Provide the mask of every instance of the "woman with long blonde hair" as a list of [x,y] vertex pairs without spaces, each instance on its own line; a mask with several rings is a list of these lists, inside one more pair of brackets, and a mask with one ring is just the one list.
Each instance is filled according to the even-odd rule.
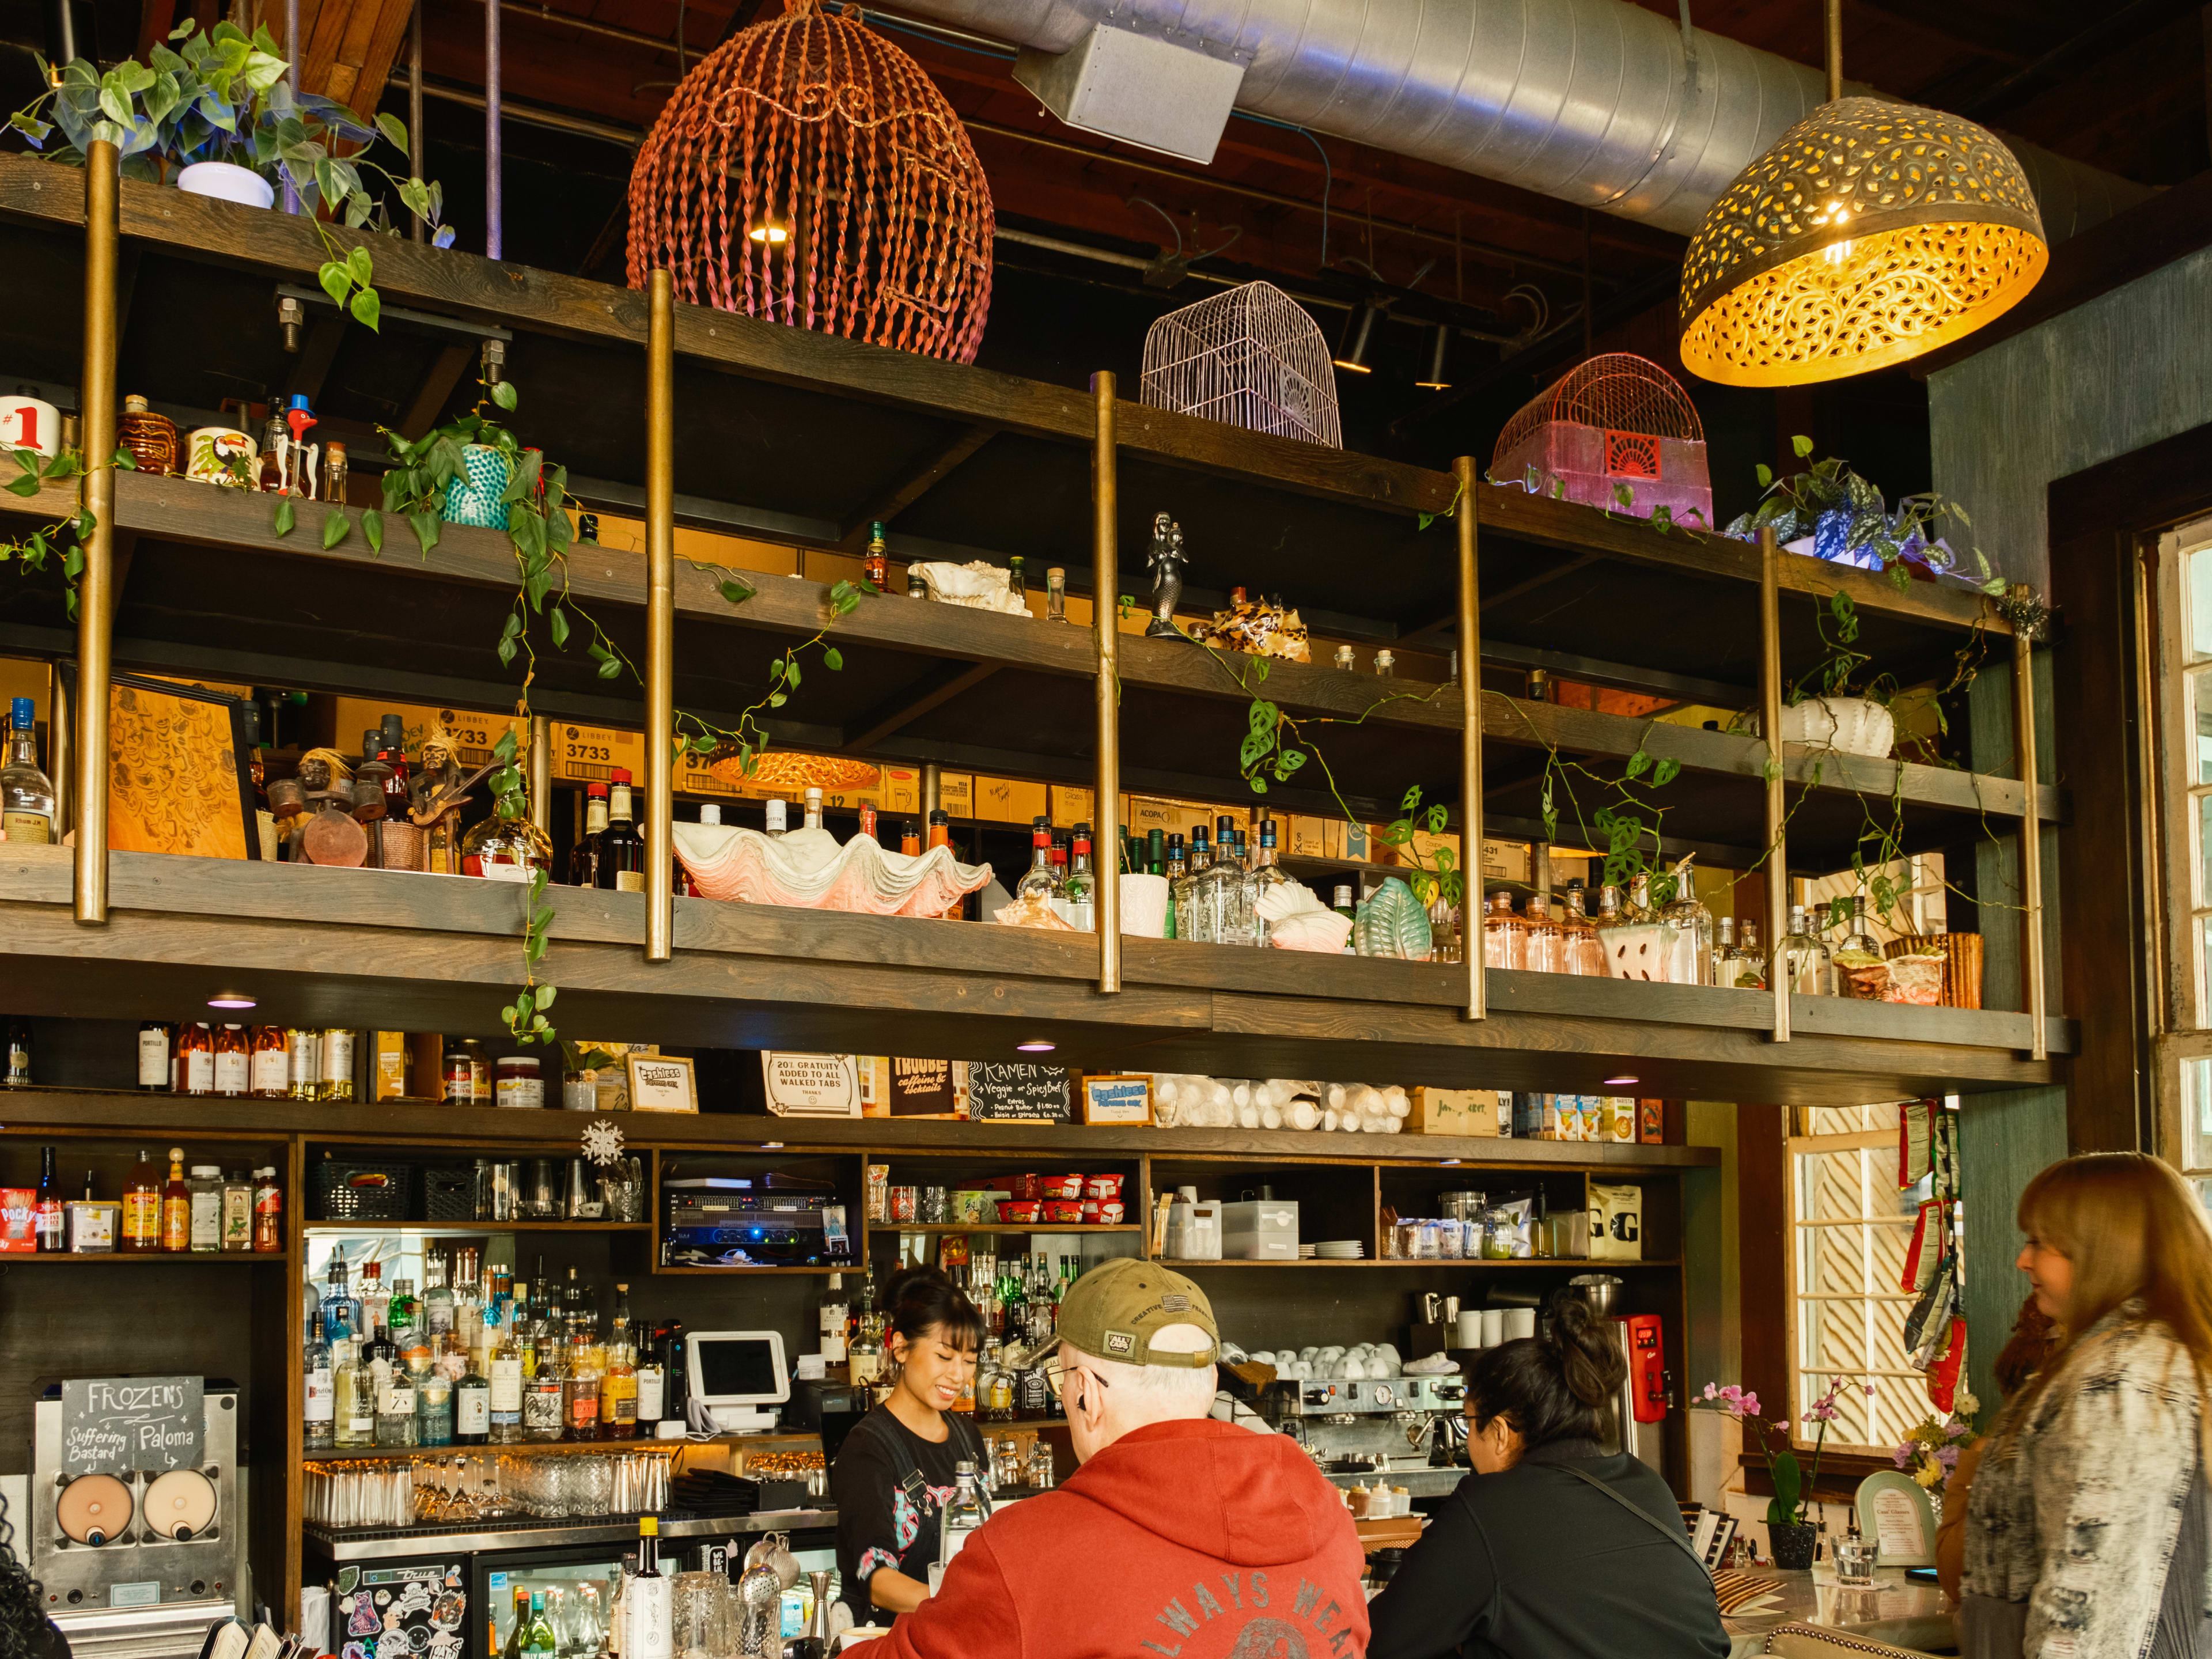
[[2141,1153],[2100,1153],[2071,1158],[2042,1170],[2021,1194],[2016,1218],[2027,1240],[2018,1260],[2041,1310],[2061,1328],[2063,1341],[2033,1378],[2008,1401],[1974,1478],[1966,1528],[1959,1620],[1964,1659],[2179,1659],[2212,1653],[2212,1625],[2205,1619],[2212,1567],[2212,1504],[2204,1458],[2208,1385],[2212,1382],[2212,1229],[2188,1187],[2168,1165]]

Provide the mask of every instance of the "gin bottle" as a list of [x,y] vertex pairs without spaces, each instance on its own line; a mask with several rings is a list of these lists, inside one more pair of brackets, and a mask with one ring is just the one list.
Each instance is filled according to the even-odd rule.
[[1250,898],[1246,908],[1250,917],[1250,944],[1264,947],[1270,944],[1270,924],[1260,915],[1259,903],[1269,895],[1295,882],[1278,864],[1278,836],[1275,821],[1272,817],[1262,820],[1259,827],[1259,844],[1254,867],[1246,879]]
[[1784,970],[1793,994],[1835,995],[1834,973],[1832,956],[1825,941],[1809,927],[1804,906],[1792,906],[1790,914],[1790,930],[1783,946]]
[[0,828],[8,842],[21,844],[46,844],[54,841],[54,794],[52,781],[37,763],[33,700],[17,696],[12,702],[5,763],[0,765]]
[[1051,828],[1048,817],[1040,817],[1032,819],[1032,864],[1019,880],[1015,893],[1016,900],[1040,902],[1057,913],[1059,894],[1051,861]]
[[1193,829],[1187,868],[1170,892],[1179,939],[1194,942],[1216,942],[1200,904],[1201,886],[1212,864],[1206,830],[1201,825]]
[[358,1343],[348,1338],[334,1345],[335,1359],[332,1388],[333,1415],[332,1443],[339,1449],[367,1448],[375,1444],[375,1401],[369,1370],[360,1357]]
[[1871,933],[1867,921],[1867,901],[1864,893],[1854,894],[1850,933],[1838,948],[1838,953],[1860,953],[1880,957],[1883,955],[1882,946]]
[[309,1340],[303,1354],[304,1447],[309,1450],[327,1450],[333,1447],[333,1377],[330,1347],[325,1340],[322,1318],[319,1313],[313,1317]]
[[1708,908],[1697,898],[1690,857],[1686,856],[1675,868],[1676,896],[1659,911],[1659,919],[1674,928],[1675,939],[1668,960],[1668,978],[1672,983],[1711,984],[1714,921]]

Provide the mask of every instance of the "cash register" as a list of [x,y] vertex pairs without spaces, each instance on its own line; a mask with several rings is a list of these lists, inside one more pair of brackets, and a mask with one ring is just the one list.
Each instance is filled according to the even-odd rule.
[[774,1330],[690,1332],[686,1336],[687,1400],[691,1426],[695,1431],[716,1434],[768,1432],[776,1429],[780,1407],[790,1400],[791,1388],[781,1335]]

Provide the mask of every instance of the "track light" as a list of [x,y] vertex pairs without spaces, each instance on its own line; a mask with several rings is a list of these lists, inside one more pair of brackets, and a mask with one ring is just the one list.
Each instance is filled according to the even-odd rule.
[[1335,368],[1364,374],[1372,372],[1365,359],[1375,320],[1378,313],[1378,308],[1370,303],[1363,306],[1358,316],[1350,325],[1351,344],[1346,353],[1333,359]]
[[1446,362],[1452,330],[1449,324],[1440,324],[1435,328],[1431,365],[1427,378],[1417,383],[1422,389],[1447,390],[1450,383],[1445,377]]

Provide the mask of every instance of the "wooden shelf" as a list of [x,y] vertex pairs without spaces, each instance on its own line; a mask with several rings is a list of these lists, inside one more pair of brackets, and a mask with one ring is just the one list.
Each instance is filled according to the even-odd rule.
[[[383,1461],[502,1455],[607,1455],[653,1450],[672,1455],[691,1446],[740,1443],[733,1439],[707,1441],[635,1438],[626,1441],[573,1442],[569,1441],[507,1443],[401,1448],[377,1447],[306,1452],[301,1462],[307,1467],[348,1462]],[[811,1434],[802,1437],[781,1435],[750,1437],[744,1443],[758,1447],[760,1442],[803,1438],[818,1443],[818,1437]]]
[[1139,1224],[916,1224],[870,1219],[866,1224],[871,1235],[915,1233],[935,1235],[1026,1235],[1040,1233],[1097,1235],[1135,1234],[1145,1231]]
[[651,1223],[557,1220],[459,1222],[441,1221],[343,1221],[314,1220],[304,1224],[305,1233],[356,1235],[381,1232],[472,1237],[504,1233],[592,1232],[610,1233],[649,1233],[653,1230]]
[[1412,1270],[1567,1270],[1577,1273],[1613,1271],[1622,1268],[1656,1267],[1677,1268],[1680,1261],[1660,1260],[1641,1262],[1618,1262],[1566,1258],[1538,1258],[1508,1260],[1474,1258],[1410,1259],[1389,1257],[1364,1257],[1354,1259],[1304,1257],[1296,1260],[1250,1260],[1243,1259],[1194,1260],[1158,1257],[1152,1260],[1179,1271],[1202,1270],[1218,1267],[1360,1267]]
[[[1601,1093],[1607,1076],[1636,1074],[1641,1095],[1827,1104],[2051,1085],[2075,1043],[2072,1021],[2047,1022],[2052,1060],[2026,1060],[2027,1016],[1819,998],[1794,999],[1792,1042],[1769,1041],[1770,1001],[1758,992],[1497,972],[1486,1020],[1463,1018],[1464,973],[1450,966],[1126,939],[1122,992],[1096,992],[1097,941],[1085,934],[677,899],[674,961],[640,975],[645,895],[556,888],[548,972],[562,988],[565,1024],[668,1043],[992,1058],[1038,1037],[1055,1042],[1060,1063],[1116,1071],[1140,1055],[1150,1069]],[[70,1013],[96,1005],[118,1018],[172,1017],[242,982],[268,1021],[466,1033],[495,1033],[521,965],[514,891],[462,878],[118,853],[111,857],[112,919],[99,930],[73,921],[67,848],[0,848],[0,901],[9,904],[11,951],[0,957],[0,998],[21,1014]],[[1328,1144],[1297,1136],[1148,1130],[1093,1136],[1093,1147],[1295,1155]],[[849,1146],[912,1145],[893,1120],[781,1120],[759,1138]],[[451,1139],[462,1109],[353,1112],[324,1108],[329,1139],[351,1123],[406,1121],[429,1141]],[[200,1103],[200,1121],[294,1124],[299,1104],[249,1101]],[[729,1146],[729,1133],[696,1118],[635,1127],[653,1144]],[[1519,1161],[1541,1143],[1460,1141],[1433,1154]],[[1558,1160],[1594,1165],[1634,1161],[1633,1148],[1580,1146]],[[1362,1138],[1363,1158],[1421,1158],[1431,1146],[1393,1154]],[[565,1113],[540,1133],[566,1140],[582,1127]],[[524,1126],[477,1123],[473,1133],[508,1140]],[[959,1144],[988,1145],[969,1124]]]
[[284,1265],[289,1259],[285,1252],[91,1253],[0,1253],[0,1268],[27,1265],[99,1264],[137,1267],[252,1265]]
[[727,1278],[782,1275],[824,1275],[833,1273],[856,1273],[863,1271],[865,1263],[854,1263],[820,1267],[795,1266],[653,1267],[647,1271],[656,1276],[708,1276]]

